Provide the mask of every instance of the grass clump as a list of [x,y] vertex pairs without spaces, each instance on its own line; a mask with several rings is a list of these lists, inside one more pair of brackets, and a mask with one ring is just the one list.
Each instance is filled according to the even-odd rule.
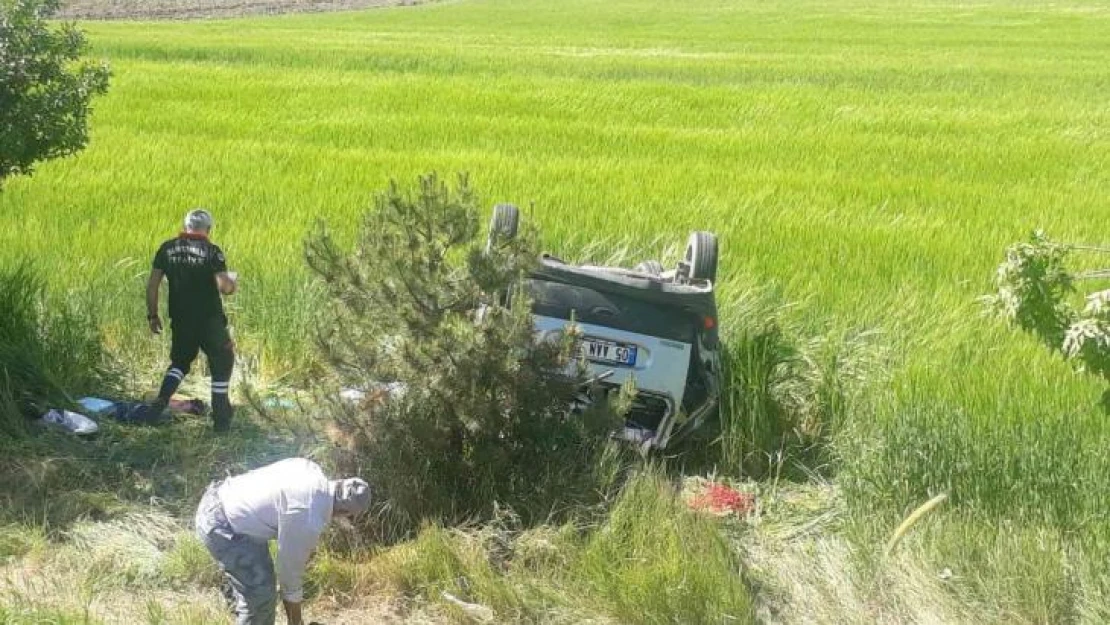
[[746,623],[753,621],[753,606],[738,557],[725,540],[716,520],[691,512],[660,472],[649,470],[628,481],[604,521],[593,527],[578,527],[572,524],[513,530],[512,524],[490,525],[471,531],[426,527],[414,541],[389,549],[374,562],[377,575],[401,590],[441,604],[462,620],[483,614],[499,622]]
[[164,553],[159,564],[160,576],[176,585],[192,585],[206,587],[218,586],[222,579],[218,566],[200,540],[191,532],[183,532],[175,535],[171,548]]
[[717,470],[737,477],[806,479],[816,473],[831,474],[836,470],[836,454],[832,444],[850,420],[866,407],[867,393],[882,377],[882,354],[886,348],[875,331],[809,331],[788,316],[788,306],[777,303],[768,292],[755,292],[732,298],[725,306],[729,332],[723,343],[723,396],[712,459]]
[[18,606],[0,606],[0,624],[7,625],[41,625],[45,624],[56,625],[99,625],[103,622],[88,615],[73,611],[69,611],[46,607]]
[[950,622],[1015,623],[1094,623],[1089,615],[1105,609],[1097,589],[1089,584],[1097,579],[1081,569],[1105,553],[1097,550],[1081,551],[1074,535],[1048,525],[1032,523],[994,523],[961,511],[933,513],[917,524],[893,552],[884,554],[880,548],[891,528],[872,519],[857,522],[851,533],[858,550],[853,569],[858,588],[866,589],[865,597],[904,621],[917,620],[930,612]]
[[200,544],[188,534],[181,534],[181,523],[164,513],[131,511],[108,520],[94,522],[84,521],[77,523],[66,532],[67,543],[80,553],[90,581],[98,588],[156,588],[168,582],[211,582],[216,579],[211,558]]
[[41,527],[12,523],[0,526],[0,563],[10,559],[21,558],[30,555],[41,554],[47,543],[45,534]]
[[11,438],[26,433],[26,418],[41,416],[48,408],[73,406],[74,399],[87,392],[110,392],[118,381],[116,368],[102,344],[95,312],[84,302],[74,302],[48,295],[47,284],[39,269],[27,262],[0,265],[0,312],[0,429]]
[[752,605],[739,559],[728,544],[717,523],[710,518],[692,513],[673,489],[659,476],[649,472],[629,482],[603,525],[588,536],[578,560],[570,569],[583,588],[607,614],[622,622],[651,623],[698,622],[703,623],[752,622]]

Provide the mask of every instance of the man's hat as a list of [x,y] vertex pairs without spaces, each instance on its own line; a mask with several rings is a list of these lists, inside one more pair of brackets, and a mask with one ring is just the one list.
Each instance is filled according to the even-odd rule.
[[209,230],[214,226],[214,221],[211,215],[207,210],[201,209],[194,209],[185,216],[184,223],[186,230],[196,231],[201,230]]
[[370,488],[367,482],[357,477],[333,481],[334,501],[333,512],[344,513],[353,517],[367,510],[370,504]]

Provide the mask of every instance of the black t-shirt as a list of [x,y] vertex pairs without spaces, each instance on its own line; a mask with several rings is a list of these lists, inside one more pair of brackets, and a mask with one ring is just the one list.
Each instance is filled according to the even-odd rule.
[[153,268],[163,271],[169,282],[169,315],[171,319],[184,322],[201,322],[213,317],[223,317],[223,309],[215,275],[227,271],[225,258],[221,249],[202,235],[183,234],[163,243],[154,257]]

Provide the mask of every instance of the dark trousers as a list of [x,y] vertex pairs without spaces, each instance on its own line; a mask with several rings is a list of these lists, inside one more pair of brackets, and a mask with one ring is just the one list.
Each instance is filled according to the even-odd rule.
[[172,320],[171,365],[165,375],[159,394],[159,401],[167,402],[188,373],[199,352],[203,351],[208,361],[211,377],[213,415],[218,423],[230,420],[231,408],[228,393],[235,357],[234,345],[227,327],[226,317],[221,315],[206,318],[199,321],[188,321],[177,319]]

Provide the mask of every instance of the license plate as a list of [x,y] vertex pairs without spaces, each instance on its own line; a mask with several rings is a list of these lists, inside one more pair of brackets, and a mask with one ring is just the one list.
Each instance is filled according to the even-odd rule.
[[637,347],[613,342],[590,338],[583,338],[579,344],[580,353],[587,359],[594,362],[629,366],[636,365]]

